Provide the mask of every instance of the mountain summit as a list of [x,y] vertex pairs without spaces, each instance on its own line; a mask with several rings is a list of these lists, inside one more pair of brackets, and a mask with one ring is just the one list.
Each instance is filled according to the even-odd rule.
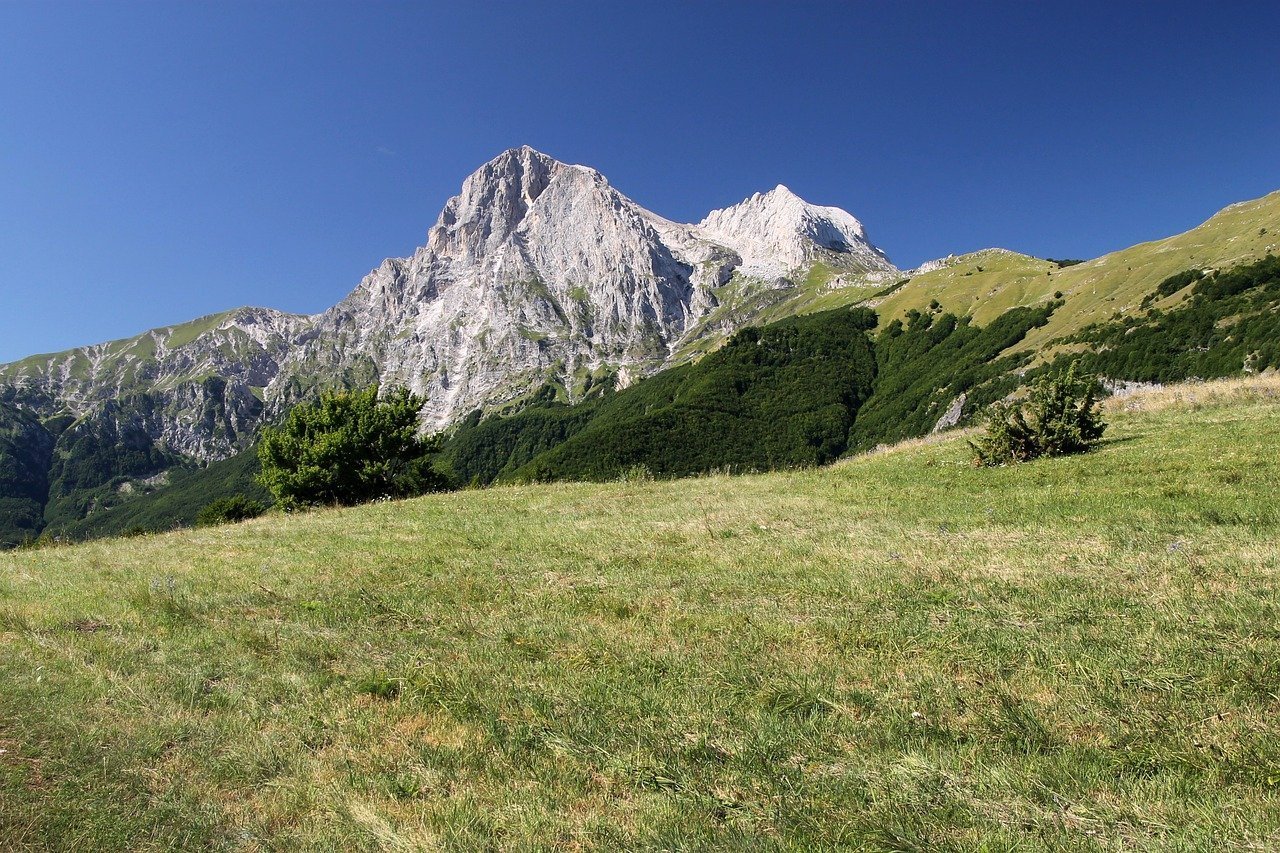
[[784,190],[756,196],[695,226],[672,222],[637,205],[590,167],[565,164],[526,146],[505,151],[470,175],[444,207],[424,246],[408,258],[386,260],[344,301],[317,319],[316,333],[294,351],[281,371],[284,399],[290,401],[309,389],[295,377],[378,378],[389,384],[404,384],[427,397],[426,418],[439,428],[474,409],[512,403],[551,380],[573,397],[607,373],[642,373],[662,367],[720,304],[719,290],[735,278],[777,279],[822,260],[841,270],[893,270],[891,263],[867,242],[861,224],[842,210],[812,206]]
[[[695,356],[762,316],[784,315],[815,294],[877,282],[895,269],[867,239],[859,221],[840,209],[810,205],[782,187],[712,214],[698,225],[673,222],[635,204],[595,169],[564,163],[526,146],[505,151],[473,172],[444,206],[423,245],[407,258],[387,258],[335,307],[311,318],[244,308],[114,342],[0,365],[0,416],[40,434],[40,420],[55,425],[29,443],[51,459],[48,482],[33,485],[33,494],[48,494],[45,518],[76,519],[160,482],[175,467],[224,459],[249,445],[261,424],[279,417],[290,405],[326,388],[401,384],[426,397],[424,424],[441,429],[474,411],[517,407],[549,386],[563,399],[577,400],[605,383],[620,384]],[[128,454],[98,451],[127,446]]]
[[550,396],[570,403],[711,352],[742,327],[855,303],[875,307],[886,320],[932,304],[987,323],[1006,309],[1063,299],[1068,304],[1026,340],[1041,347],[1062,334],[1139,307],[1162,281],[1185,270],[1234,265],[1275,252],[1280,193],[1229,208],[1191,232],[1069,267],[1008,252],[983,252],[902,275],[870,240],[858,219],[838,208],[809,204],[781,185],[690,224],[674,222],[636,205],[595,169],[563,163],[526,146],[505,151],[469,175],[410,257],[385,259],[339,304],[316,316],[296,316],[262,308],[242,308],[112,342],[0,365],[0,513],[20,519],[9,527],[28,534],[71,527],[92,515],[190,474],[185,469],[226,459],[251,445],[261,425],[277,419],[293,404],[331,387],[406,386],[425,397],[424,427],[442,429],[478,413],[513,410]]

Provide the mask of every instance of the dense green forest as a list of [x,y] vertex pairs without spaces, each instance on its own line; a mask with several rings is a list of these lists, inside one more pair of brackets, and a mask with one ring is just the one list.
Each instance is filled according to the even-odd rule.
[[34,414],[0,401],[0,547],[11,547],[39,533],[43,525],[43,510],[48,490],[48,473],[55,439]]
[[974,326],[968,318],[958,318],[950,314],[908,313],[906,321],[893,320],[875,337],[876,377],[871,396],[852,425],[846,451],[858,451],[928,433],[960,394],[967,396],[962,414],[967,416],[1009,392],[1019,381],[1011,372],[1027,362],[1031,354],[999,355],[1023,340],[1030,330],[1044,324],[1060,303],[1049,303],[1035,308],[1022,307],[1009,310],[986,327]]
[[462,423],[443,449],[440,466],[458,484],[513,480],[608,479],[639,471],[658,476],[679,476],[715,470],[750,471],[823,464],[846,452],[928,432],[960,393],[992,398],[1004,394],[1004,385],[994,382],[1027,358],[997,356],[1047,319],[1055,305],[1012,310],[985,328],[951,315],[913,313],[873,334],[878,318],[869,308],[847,308],[796,317],[759,329],[745,329],[698,362],[660,373],[634,386],[575,407],[555,402],[548,393],[536,404],[512,416],[473,417]]
[[205,467],[185,467],[170,471],[167,485],[81,519],[63,523],[49,530],[50,534],[79,539],[122,534],[141,530],[154,531],[194,525],[201,510],[216,500],[243,495],[264,504],[270,504],[271,496],[256,480],[259,468],[256,452],[251,449],[227,459],[211,463]]
[[164,449],[142,426],[154,402],[146,395],[133,395],[119,401],[110,401],[92,417],[80,419],[65,415],[42,421],[13,402],[0,402],[0,547],[11,547],[39,536],[79,539],[141,530],[158,530],[192,524],[201,509],[216,498],[241,494],[261,500],[269,496],[255,481],[257,458],[252,452],[204,467],[194,465],[187,458]]
[[1280,258],[1269,256],[1255,263],[1217,272],[1189,270],[1170,277],[1159,285],[1149,306],[1190,287],[1187,297],[1166,310],[1150,306],[1144,315],[1091,325],[1066,341],[1085,345],[1084,353],[1061,358],[1081,358],[1084,368],[1111,379],[1166,383],[1191,379],[1210,379],[1280,368]]
[[156,476],[185,462],[182,456],[162,449],[138,422],[148,414],[147,407],[155,403],[146,395],[138,395],[122,401],[108,401],[100,416],[77,421],[62,432],[54,448],[48,476],[48,499],[44,509],[45,525],[56,532],[92,514],[128,500],[135,482]]
[[760,329],[750,328],[738,332],[726,345],[696,363],[669,370],[601,400],[591,421],[569,440],[535,457],[515,472],[517,480],[610,479],[637,468],[659,476],[678,476],[713,470],[761,470],[823,463],[840,456],[856,412],[870,394],[875,374],[874,353],[866,332],[877,324],[874,311],[857,307],[790,319]]

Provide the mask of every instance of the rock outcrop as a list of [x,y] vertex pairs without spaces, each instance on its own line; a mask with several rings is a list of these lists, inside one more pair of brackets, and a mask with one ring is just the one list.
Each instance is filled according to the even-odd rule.
[[459,195],[449,200],[423,246],[409,258],[386,260],[341,303],[315,319],[314,334],[292,351],[267,395],[280,408],[307,394],[316,383],[378,381],[406,386],[427,398],[425,420],[437,429],[473,410],[509,403],[552,380],[563,385],[571,397],[586,377],[623,370],[640,375],[662,367],[700,319],[717,306],[715,291],[737,274],[778,277],[824,259],[839,269],[878,271],[894,268],[868,241],[860,223],[842,210],[809,205],[782,188],[711,215],[699,226],[674,223],[642,208],[610,185],[596,169],[564,164],[527,147],[506,151],[467,178]]

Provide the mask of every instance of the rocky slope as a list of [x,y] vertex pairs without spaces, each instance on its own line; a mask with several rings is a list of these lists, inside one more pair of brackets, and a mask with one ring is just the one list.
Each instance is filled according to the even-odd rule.
[[738,205],[710,213],[700,224],[699,229],[705,237],[734,248],[740,257],[742,273],[763,278],[781,277],[819,261],[835,262],[847,270],[893,272],[895,268],[884,253],[869,242],[863,225],[850,214],[838,208],[812,205],[801,199],[782,184],[767,193],[754,195]]
[[263,390],[275,380],[286,353],[311,333],[311,319],[263,308],[243,308],[178,325],[149,331],[130,339],[83,347],[63,353],[35,356],[0,367],[0,398],[47,417],[68,415],[80,421],[105,415],[118,419],[122,406],[136,413],[148,433],[170,450],[201,461],[230,455],[255,429],[264,409]]
[[471,410],[509,402],[551,380],[572,394],[594,377],[623,370],[635,376],[661,367],[719,303],[716,291],[732,281],[757,280],[783,289],[794,286],[816,262],[842,273],[896,272],[856,219],[838,208],[811,206],[782,187],[711,214],[698,226],[671,222],[633,203],[594,169],[559,162],[526,146],[504,152],[467,178],[459,194],[448,201],[423,245],[411,257],[386,259],[344,301],[316,317],[299,317],[265,309],[247,308],[122,340],[0,366],[0,383],[7,398],[45,414],[67,412],[82,418],[106,401],[141,392],[159,396],[169,416],[154,436],[175,451],[201,459],[225,456],[235,443],[222,422],[204,431],[197,416],[211,401],[197,389],[209,376],[224,379],[231,433],[241,437],[261,411],[276,412],[318,388],[372,382],[407,385],[427,398],[426,421],[441,428]]

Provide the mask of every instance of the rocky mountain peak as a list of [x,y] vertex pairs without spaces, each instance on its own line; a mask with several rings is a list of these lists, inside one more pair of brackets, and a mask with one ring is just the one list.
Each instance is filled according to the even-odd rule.
[[426,397],[425,420],[433,427],[445,426],[469,411],[522,396],[549,379],[581,383],[588,376],[628,364],[661,365],[684,332],[714,304],[709,290],[726,280],[736,256],[693,235],[694,228],[664,221],[621,194],[595,169],[563,163],[526,146],[507,150],[475,171],[444,207],[424,246],[407,259],[391,259],[372,272],[349,297],[318,319],[316,334],[292,354],[285,379],[267,391],[288,401],[307,388],[291,380],[298,375],[357,377],[407,386]]
[[820,259],[835,261],[838,267],[868,271],[891,271],[895,269],[883,252],[871,244],[860,221],[841,208],[809,204],[781,183],[771,191],[755,194],[737,205],[711,212],[698,226],[710,238],[735,250],[743,257],[743,272],[762,277],[780,276]]
[[431,232],[427,248],[441,254],[463,254],[475,257],[493,250],[507,239],[551,182],[570,167],[527,146],[506,150],[482,166],[465,179],[459,194],[448,200]]
[[[601,205],[619,207],[624,199],[598,171],[584,166],[566,164],[528,146],[506,150],[467,177],[458,195],[448,200],[429,236],[425,249],[433,255],[472,265],[495,255],[531,217],[531,211],[540,206],[545,209],[560,207],[572,210],[578,201],[587,209]],[[554,188],[554,199],[546,196]]]

